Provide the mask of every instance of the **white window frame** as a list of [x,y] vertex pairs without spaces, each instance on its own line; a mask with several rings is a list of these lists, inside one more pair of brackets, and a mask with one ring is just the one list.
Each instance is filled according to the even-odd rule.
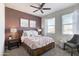
[[[55,34],[55,17],[47,19],[47,33],[50,34]],[[54,28],[54,32],[49,32],[49,26],[52,26]],[[48,25],[48,20],[53,20],[54,22],[54,24]]]
[[[67,13],[69,14],[62,15],[62,32],[63,34],[72,35],[73,34],[73,13]],[[70,23],[68,23],[64,24],[63,21],[63,17],[68,15],[71,14],[72,20],[72,22]],[[67,32],[66,33],[64,29],[66,28],[64,26],[66,25],[71,25],[71,29],[71,33]],[[70,29],[66,29],[69,30],[70,30]]]
[[[30,27],[32,28],[36,28],[36,21],[34,20],[30,20]],[[33,24],[33,22],[34,22],[34,23]]]
[[29,27],[29,23],[28,19],[21,18],[20,21],[20,26],[23,27]]

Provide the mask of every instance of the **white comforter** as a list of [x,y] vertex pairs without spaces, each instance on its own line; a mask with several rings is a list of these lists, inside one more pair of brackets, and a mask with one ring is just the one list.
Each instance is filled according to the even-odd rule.
[[25,36],[22,36],[21,39],[21,41],[28,45],[31,49],[34,49],[39,48],[45,46],[50,43],[54,42],[55,41],[51,38],[46,36],[33,36],[29,37]]

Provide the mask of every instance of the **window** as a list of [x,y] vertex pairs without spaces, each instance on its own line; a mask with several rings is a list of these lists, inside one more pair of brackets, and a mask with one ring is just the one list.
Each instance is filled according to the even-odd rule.
[[63,34],[73,34],[73,20],[72,16],[73,18],[73,13],[68,14],[64,15],[62,17],[62,26]]
[[55,18],[51,18],[53,19],[48,19],[47,22],[47,33],[55,33]]
[[32,20],[30,20],[30,27],[35,28],[36,28],[36,21]]
[[20,23],[21,27],[28,27],[28,20],[26,19],[21,19],[21,21],[20,22],[22,23]]

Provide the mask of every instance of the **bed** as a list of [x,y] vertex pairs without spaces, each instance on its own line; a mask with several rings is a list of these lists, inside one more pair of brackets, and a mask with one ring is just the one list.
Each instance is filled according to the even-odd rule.
[[50,37],[38,35],[38,32],[33,30],[29,30],[31,31],[23,31],[23,34],[21,38],[21,42],[24,44],[22,44],[25,49],[26,49],[29,54],[30,55],[35,56],[40,55],[49,50],[55,47],[55,44],[54,39],[53,39]]

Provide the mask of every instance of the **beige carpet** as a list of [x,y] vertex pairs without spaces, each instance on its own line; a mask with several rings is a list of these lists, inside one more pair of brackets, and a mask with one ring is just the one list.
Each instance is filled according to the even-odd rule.
[[[6,50],[4,54],[6,56],[29,56],[29,55],[25,49],[21,46],[19,48],[15,48],[11,50]],[[70,56],[70,53],[66,51],[65,51],[60,48],[56,46],[55,48],[50,50],[43,54],[41,55],[44,56]]]

